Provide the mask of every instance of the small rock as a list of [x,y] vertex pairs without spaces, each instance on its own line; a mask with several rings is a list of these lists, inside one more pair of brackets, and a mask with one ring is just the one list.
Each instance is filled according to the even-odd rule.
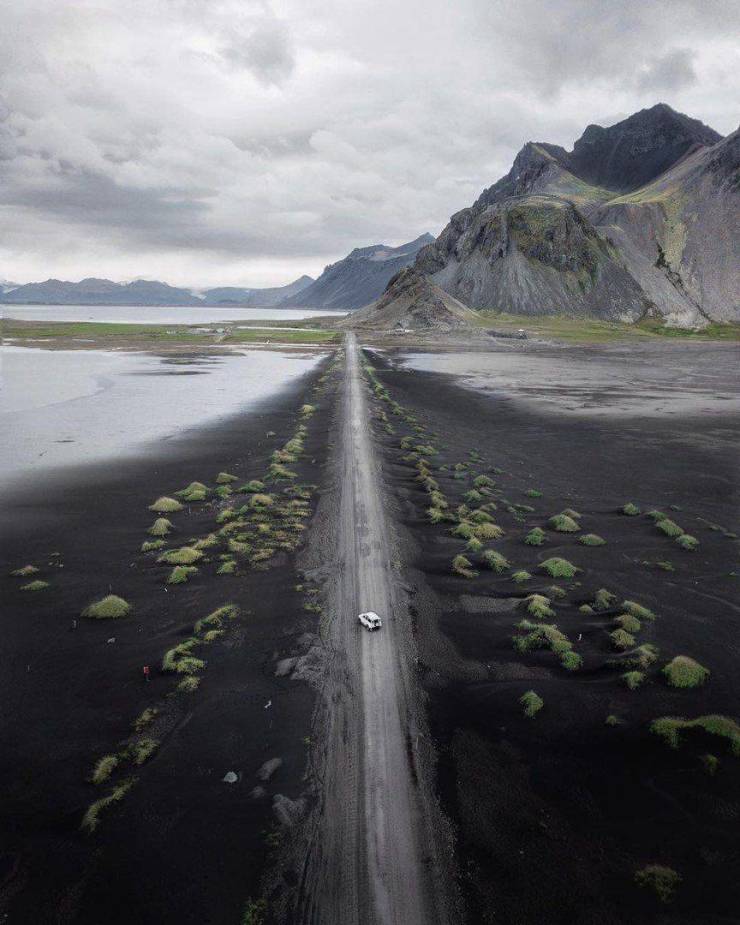
[[238,774],[233,771],[228,771],[222,779],[222,781],[229,784],[233,784],[238,782],[239,778]]
[[305,801],[303,798],[293,801],[281,794],[276,794],[273,799],[273,810],[279,822],[284,826],[289,827],[300,821],[305,811]]
[[294,668],[298,660],[297,656],[292,658],[286,658],[277,662],[275,673],[275,677],[283,677],[289,675]]
[[283,763],[282,758],[276,757],[265,762],[260,768],[257,773],[258,778],[263,781],[268,781],[277,770]]

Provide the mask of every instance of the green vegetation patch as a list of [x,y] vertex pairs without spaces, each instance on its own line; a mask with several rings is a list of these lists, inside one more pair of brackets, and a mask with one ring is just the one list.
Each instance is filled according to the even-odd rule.
[[493,523],[479,523],[474,527],[473,532],[474,537],[480,541],[490,541],[500,539],[504,534],[504,529]]
[[524,715],[529,718],[533,718],[544,706],[544,700],[533,690],[529,690],[518,699],[523,708]]
[[91,776],[91,780],[93,784],[98,785],[108,780],[119,763],[119,757],[116,755],[105,755],[99,759],[96,763]]
[[145,541],[142,545],[140,549],[142,553],[145,553],[158,550],[163,548],[167,545],[164,539],[157,539],[150,541]]
[[174,528],[172,522],[166,518],[157,518],[151,527],[146,531],[151,535],[157,537],[163,537],[169,534],[169,532]]
[[149,506],[149,510],[159,513],[173,513],[183,510],[183,506],[180,502],[173,498],[165,496],[162,496]]
[[124,599],[114,594],[110,594],[91,604],[83,610],[81,616],[93,619],[116,619],[124,617],[130,612],[131,608],[130,604]]
[[129,749],[129,755],[134,764],[139,766],[145,763],[154,753],[158,748],[160,744],[158,740],[149,738],[142,738],[131,745]]
[[581,526],[571,517],[563,513],[550,517],[548,524],[551,528],[559,532],[570,533],[580,532]]
[[525,496],[532,498],[538,498],[542,497],[543,493],[536,489],[531,488],[524,492]]
[[621,513],[627,516],[636,516],[641,513],[641,509],[637,505],[632,502],[627,502],[621,509]]
[[564,578],[568,579],[575,576],[579,569],[567,560],[559,557],[551,557],[543,562],[540,567],[548,573],[552,578]]
[[510,563],[502,554],[494,550],[485,550],[481,556],[490,569],[498,574],[502,573],[510,568]]
[[551,602],[549,598],[543,595],[537,594],[531,594],[525,600],[526,609],[528,614],[539,620],[551,619],[555,617],[555,611],[550,607]]
[[238,477],[228,472],[222,471],[217,474],[215,480],[216,484],[220,485],[224,485],[232,483],[238,481]]
[[479,573],[473,569],[472,564],[464,555],[460,554],[455,556],[452,563],[452,570],[457,574],[467,578],[475,578]]
[[29,564],[12,571],[11,575],[15,577],[27,577],[31,575],[35,574],[39,572],[39,568],[33,565]]
[[192,675],[205,668],[205,663],[202,659],[195,657],[192,653],[196,646],[201,645],[201,640],[193,637],[166,651],[162,663],[162,672]]
[[194,575],[198,573],[198,568],[194,566],[190,566],[178,565],[173,568],[167,579],[167,584],[174,585],[185,583]]
[[265,488],[265,484],[262,480],[254,479],[248,482],[239,489],[240,492],[249,493],[257,493],[263,491]]
[[635,872],[634,878],[635,882],[639,887],[651,890],[662,903],[670,903],[674,897],[675,892],[682,880],[681,875],[671,868],[663,865],[651,864]]
[[593,605],[594,610],[601,611],[609,610],[617,602],[617,596],[603,587],[595,593],[592,607]]
[[625,650],[634,647],[636,641],[634,636],[622,629],[618,629],[609,633],[610,638],[614,647],[621,650]]
[[582,657],[574,651],[571,650],[560,653],[560,660],[562,667],[569,671],[574,671],[582,667],[583,661]]
[[635,634],[641,631],[641,622],[631,614],[625,613],[617,616],[614,621],[617,627],[622,629],[631,634]]
[[656,523],[657,528],[667,536],[671,538],[675,538],[681,536],[684,532],[683,528],[682,528],[669,518],[664,518]]
[[694,688],[703,685],[710,676],[710,671],[689,656],[680,655],[675,657],[662,668],[662,673],[670,686],[680,688]]
[[585,534],[579,537],[579,543],[584,546],[595,547],[606,545],[606,540],[597,534],[589,533],[590,534]]
[[146,707],[132,724],[135,731],[140,733],[152,723],[160,711],[154,707]]
[[633,601],[626,600],[622,602],[622,609],[642,621],[651,621],[656,618],[655,614],[649,609],[638,603]]
[[45,590],[49,587],[49,582],[38,579],[20,586],[20,590],[26,592],[39,592]]
[[85,813],[81,824],[81,828],[89,833],[95,832],[99,824],[101,815],[105,810],[116,802],[120,802],[133,786],[136,781],[132,779],[123,782],[113,789],[109,794],[90,805]]
[[695,550],[699,546],[699,541],[693,536],[685,533],[676,538],[675,542],[683,549],[689,551]]
[[539,527],[535,527],[525,536],[524,540],[525,544],[533,546],[542,546],[546,539],[546,533]]
[[644,672],[633,670],[621,675],[623,681],[630,690],[636,690],[644,681],[646,676]]
[[181,548],[169,551],[160,556],[157,561],[163,563],[171,565],[191,565],[203,558],[203,552],[198,549],[191,547],[181,547]]
[[733,755],[740,757],[740,727],[734,719],[726,716],[714,714],[700,716],[692,720],[679,717],[662,717],[653,721],[650,726],[650,731],[662,739],[672,748],[678,748],[681,743],[681,731],[700,729],[707,733],[727,740],[731,751]]
[[525,570],[518,570],[511,575],[511,579],[517,584],[521,584],[532,579],[532,575]]
[[180,680],[176,688],[178,692],[185,693],[192,693],[198,689],[201,679],[193,675],[187,675]]
[[658,648],[654,645],[649,643],[645,643],[637,647],[626,655],[619,663],[624,667],[639,669],[644,671],[656,662],[659,654]]

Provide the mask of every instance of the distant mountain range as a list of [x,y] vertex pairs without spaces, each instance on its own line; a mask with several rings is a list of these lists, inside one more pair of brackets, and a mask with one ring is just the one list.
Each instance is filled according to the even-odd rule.
[[326,267],[317,280],[297,294],[280,303],[285,306],[315,307],[353,310],[366,305],[376,299],[382,294],[390,280],[402,269],[412,264],[420,249],[435,240],[427,233],[400,247],[391,247],[383,244],[354,249],[347,257]]
[[286,286],[260,289],[232,287],[219,287],[206,290],[197,295],[189,289],[173,287],[163,282],[140,280],[125,284],[104,279],[88,278],[76,283],[52,279],[37,283],[0,288],[0,303],[11,304],[167,306],[302,307],[351,310],[367,304],[380,296],[391,278],[401,269],[412,263],[421,247],[435,240],[431,235],[426,234],[398,248],[382,244],[355,249],[342,260],[327,267],[317,280],[305,275]]
[[518,154],[510,173],[486,190],[472,206],[455,214],[435,242],[419,251],[414,269],[465,305],[519,314],[564,314],[633,321],[650,314],[683,326],[740,319],[740,263],[738,259],[740,174],[740,137],[737,131],[726,138],[699,122],[660,103],[608,128],[589,125],[571,152],[547,143],[527,143]]

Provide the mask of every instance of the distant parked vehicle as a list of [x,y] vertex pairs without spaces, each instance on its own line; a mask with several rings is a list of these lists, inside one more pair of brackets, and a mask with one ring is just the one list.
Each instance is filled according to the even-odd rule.
[[380,617],[374,612],[360,613],[358,617],[360,624],[370,631],[378,630],[383,626]]

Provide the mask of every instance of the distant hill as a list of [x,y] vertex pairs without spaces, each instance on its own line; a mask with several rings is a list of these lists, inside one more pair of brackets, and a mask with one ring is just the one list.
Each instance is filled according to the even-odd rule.
[[188,290],[172,287],[163,282],[139,280],[126,284],[120,284],[105,279],[87,278],[77,283],[52,279],[42,282],[23,285],[1,295],[0,301],[7,304],[39,304],[122,305],[151,306],[166,305],[189,306],[202,304],[202,300],[194,296]]
[[569,314],[632,322],[649,313],[680,325],[700,325],[709,320],[740,320],[740,272],[737,255],[740,178],[737,132],[725,139],[698,121],[659,104],[610,127],[589,126],[571,151],[545,143],[527,143],[518,154],[509,173],[482,193],[474,205],[455,214],[435,242],[420,250],[414,267],[467,306],[525,314]]
[[364,329],[397,330],[429,330],[442,332],[474,325],[477,320],[476,313],[445,292],[411,267],[406,267],[392,278],[386,290],[380,298],[364,308],[352,313],[338,324],[346,327]]
[[314,279],[306,274],[291,283],[281,287],[258,289],[231,287],[216,288],[205,291],[203,295],[207,305],[262,307],[276,306],[282,301],[303,291],[313,283]]
[[381,244],[355,249],[343,259],[326,267],[317,280],[297,294],[282,301],[280,306],[311,307],[353,310],[368,304],[381,296],[389,282],[401,269],[412,264],[419,250],[435,239],[429,233],[396,248]]

